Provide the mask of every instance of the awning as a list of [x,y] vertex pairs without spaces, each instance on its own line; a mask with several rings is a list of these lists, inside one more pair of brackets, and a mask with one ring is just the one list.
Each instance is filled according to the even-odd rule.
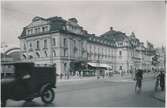
[[90,63],[90,62],[87,64],[93,67],[106,68],[112,68],[112,67],[106,64],[96,63]]
[[100,64],[102,68],[103,67],[108,68],[112,68],[112,67],[106,64]]

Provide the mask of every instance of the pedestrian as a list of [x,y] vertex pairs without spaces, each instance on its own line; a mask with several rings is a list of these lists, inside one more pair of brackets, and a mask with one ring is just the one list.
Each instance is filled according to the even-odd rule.
[[63,75],[61,72],[60,77],[61,80],[63,76]]
[[159,86],[160,78],[160,72],[157,76],[156,74],[156,78],[155,87],[155,91],[157,91]]
[[164,91],[165,83],[165,73],[164,75],[163,70],[161,70],[160,73],[159,78],[160,76],[160,83],[161,91]]
[[138,69],[135,75],[136,84],[135,87],[135,91],[136,93],[138,87],[139,90],[139,94],[142,88],[142,83],[143,75],[143,71],[140,69]]

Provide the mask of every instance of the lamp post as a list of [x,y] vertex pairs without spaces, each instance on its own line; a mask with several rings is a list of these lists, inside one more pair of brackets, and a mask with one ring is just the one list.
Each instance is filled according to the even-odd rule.
[[8,46],[5,42],[2,42],[1,47],[3,51],[4,57],[4,63],[6,60],[6,52],[5,51]]
[[50,62],[52,66],[53,64],[53,52],[52,39],[52,33],[50,36]]

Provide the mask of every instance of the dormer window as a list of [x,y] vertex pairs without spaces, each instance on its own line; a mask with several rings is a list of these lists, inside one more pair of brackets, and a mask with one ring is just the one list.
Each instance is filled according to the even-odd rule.
[[40,28],[37,28],[37,32],[39,33],[40,32]]
[[122,51],[119,51],[119,55],[122,56]]
[[37,28],[35,28],[35,33],[37,33]]
[[46,31],[45,30],[45,27],[42,27],[42,32]]
[[31,29],[30,32],[30,34],[33,34],[33,29]]
[[39,45],[40,47],[39,43],[40,44],[38,40],[37,43],[37,49],[40,49]]
[[30,30],[28,30],[28,36],[30,34]]
[[43,28],[42,26],[42,32],[44,32],[48,31],[48,26],[44,26]]

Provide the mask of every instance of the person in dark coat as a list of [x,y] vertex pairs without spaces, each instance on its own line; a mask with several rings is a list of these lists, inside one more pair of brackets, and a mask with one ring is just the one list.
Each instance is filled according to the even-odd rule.
[[136,84],[135,86],[135,90],[136,92],[138,87],[140,92],[142,87],[143,71],[140,69],[138,69],[136,74],[135,75]]
[[160,83],[161,91],[164,91],[165,83],[165,73],[164,75],[163,71],[161,71],[159,76],[160,78]]

